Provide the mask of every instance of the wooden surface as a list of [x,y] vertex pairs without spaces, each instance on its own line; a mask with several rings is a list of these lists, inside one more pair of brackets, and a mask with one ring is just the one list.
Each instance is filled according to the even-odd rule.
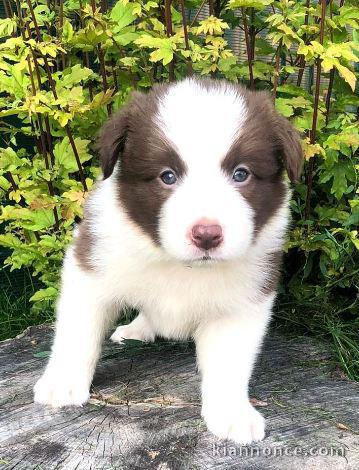
[[266,439],[262,443],[249,447],[236,446],[231,442],[219,442],[208,432],[200,417],[199,376],[196,370],[194,348],[191,343],[157,343],[150,345],[132,342],[124,347],[116,346],[107,341],[94,378],[92,401],[82,408],[47,409],[32,402],[32,387],[44,367],[52,334],[49,326],[28,329],[22,337],[0,343],[0,469],[145,469],[239,469],[359,469],[359,384],[332,375],[330,358],[323,346],[308,338],[291,339],[272,333],[268,338],[254,375],[251,394],[267,419]]

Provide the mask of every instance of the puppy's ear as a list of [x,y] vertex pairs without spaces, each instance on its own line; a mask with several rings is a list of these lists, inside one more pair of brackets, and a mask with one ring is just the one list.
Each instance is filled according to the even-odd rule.
[[286,170],[291,182],[295,182],[299,180],[301,172],[303,160],[303,156],[300,136],[289,121],[275,110],[271,96],[265,91],[248,92],[248,103],[250,107],[250,115],[263,116],[261,124],[261,132],[266,135],[268,139],[271,139],[278,157],[282,164]]
[[303,162],[303,155],[300,136],[291,123],[287,119],[275,112],[274,121],[274,128],[276,143],[280,157],[283,161],[290,180],[292,182],[298,182],[301,173]]
[[139,102],[142,101],[145,95],[139,92],[135,92],[128,103],[117,112],[105,123],[100,132],[96,147],[99,152],[102,171],[104,179],[108,178],[113,172],[116,163],[118,159],[124,151],[129,133],[135,124],[136,117],[136,113],[138,109]]
[[112,173],[115,165],[120,154],[123,152],[125,145],[128,132],[129,118],[129,114],[128,105],[112,116],[104,125],[101,130],[96,147],[99,150],[101,166],[104,179],[108,178]]

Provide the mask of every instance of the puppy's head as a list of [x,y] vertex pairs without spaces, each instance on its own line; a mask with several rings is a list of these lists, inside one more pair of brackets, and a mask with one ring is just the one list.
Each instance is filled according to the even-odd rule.
[[99,144],[104,179],[111,176],[119,158],[119,168],[112,177],[116,178],[121,204],[135,223],[171,256],[186,261],[206,259],[232,259],[244,254],[273,214],[283,205],[287,190],[284,174],[285,169],[291,181],[298,180],[302,159],[299,137],[287,120],[277,114],[266,94],[262,92],[251,92],[239,86],[220,81],[188,79],[175,84],[155,87],[149,94],[135,93],[129,103],[103,127]]

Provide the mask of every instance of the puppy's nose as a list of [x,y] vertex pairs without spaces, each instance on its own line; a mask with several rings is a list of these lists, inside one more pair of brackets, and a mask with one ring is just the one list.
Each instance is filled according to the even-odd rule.
[[222,229],[220,225],[215,225],[199,224],[194,226],[193,227],[191,233],[191,239],[194,244],[199,248],[205,250],[213,249],[217,247],[221,244],[223,240],[223,236]]

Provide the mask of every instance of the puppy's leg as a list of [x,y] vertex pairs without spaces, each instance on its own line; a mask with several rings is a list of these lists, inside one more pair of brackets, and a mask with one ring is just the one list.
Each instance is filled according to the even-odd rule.
[[199,368],[202,374],[202,415],[210,431],[220,438],[232,440],[243,445],[262,440],[264,436],[265,422],[261,414],[254,409],[249,400],[248,385],[255,358],[259,350],[266,326],[270,316],[270,306],[267,301],[263,306],[254,305],[252,311],[246,312],[245,316],[239,315],[210,321],[198,329],[195,336]]
[[56,332],[51,356],[44,373],[34,387],[35,402],[51,405],[57,407],[68,405],[81,405],[89,399],[89,390],[100,351],[102,340],[114,316],[114,309],[110,307],[106,294],[96,273],[83,271],[77,264],[70,251],[65,260],[62,278],[62,286],[57,308]]
[[117,328],[110,338],[113,341],[122,344],[124,339],[131,339],[138,340],[146,342],[150,342],[154,340],[155,334],[148,320],[144,314],[140,312],[138,316],[128,325],[122,325]]

